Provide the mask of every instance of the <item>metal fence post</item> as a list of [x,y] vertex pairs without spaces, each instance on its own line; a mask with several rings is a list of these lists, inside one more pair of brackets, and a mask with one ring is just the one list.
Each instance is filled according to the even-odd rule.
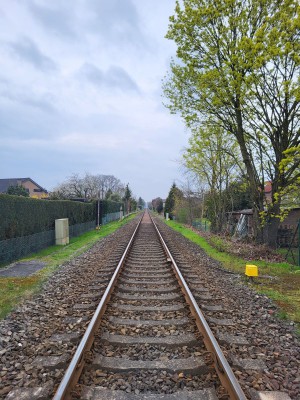
[[298,225],[298,266],[300,266],[300,220],[299,218]]

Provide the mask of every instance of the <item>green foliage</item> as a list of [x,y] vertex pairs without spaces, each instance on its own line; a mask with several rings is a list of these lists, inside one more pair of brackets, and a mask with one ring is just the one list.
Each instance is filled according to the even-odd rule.
[[115,202],[117,202],[121,203],[122,201],[121,196],[117,193],[113,193],[109,196],[108,200]]
[[137,203],[137,204],[139,208],[140,209],[144,209],[146,204],[146,203],[140,196]]
[[205,196],[205,202],[206,214],[208,218],[212,223],[212,231],[219,232],[224,229],[226,221],[226,212],[236,209],[247,208],[248,203],[245,198],[244,205],[241,196],[245,191],[236,183],[237,177],[244,174],[236,140],[215,121],[211,119],[209,125],[192,130],[192,135],[189,141],[189,145],[183,156],[185,166],[194,173],[208,186]]
[[130,203],[130,210],[128,211],[132,212],[137,210],[138,206],[137,200],[135,198],[131,198]]
[[125,192],[122,200],[124,201],[125,205],[125,210],[128,214],[130,211],[130,206],[132,198],[132,192],[130,188],[128,183],[125,188]]
[[14,195],[18,196],[29,197],[29,192],[24,187],[20,185],[15,185],[17,186],[9,186],[6,193],[10,195]]
[[95,203],[84,203],[68,201],[53,201],[34,199],[8,195],[4,194],[0,194],[0,218],[1,222],[0,229],[0,240],[10,239],[16,237],[24,236],[52,229],[54,229],[55,223],[55,219],[64,218],[69,218],[69,224],[72,225],[77,223],[81,223],[93,220],[95,217]]
[[152,206],[154,210],[158,213],[161,213],[163,210],[163,200],[159,197],[152,200]]
[[125,188],[125,193],[123,199],[125,201],[129,201],[131,199],[132,193],[131,189],[129,188],[129,184],[127,184]]
[[182,197],[182,193],[175,183],[173,183],[170,190],[167,198],[165,204],[165,213],[169,213],[169,214],[170,219],[174,218],[173,217],[176,199],[178,196],[178,198]]
[[[294,184],[297,177],[293,167],[288,171],[280,165],[282,159],[286,158],[288,149],[299,146],[299,128],[300,94],[299,75],[300,71],[299,4],[297,0],[264,0],[246,0],[242,2],[235,0],[186,0],[176,3],[175,15],[171,16],[167,37],[176,43],[179,62],[172,60],[171,71],[164,83],[164,94],[169,101],[167,105],[172,113],[180,113],[189,128],[197,128],[208,125],[212,119],[235,139],[246,170],[254,209],[254,232],[257,237],[261,234],[259,212],[264,210],[264,180],[272,180],[273,192],[278,195],[269,206],[266,221],[272,229],[276,230],[276,224],[272,225],[270,221],[280,210],[281,193]],[[299,169],[299,159],[295,166]]]
[[124,212],[124,205],[122,202],[118,202],[109,200],[101,200],[103,214],[107,214],[114,213],[120,211],[120,208],[121,206]]

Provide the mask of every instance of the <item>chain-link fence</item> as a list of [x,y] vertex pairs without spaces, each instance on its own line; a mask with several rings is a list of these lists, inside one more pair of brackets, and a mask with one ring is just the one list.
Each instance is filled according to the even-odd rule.
[[211,231],[210,230],[210,222],[206,220],[195,220],[194,222],[193,220],[192,226],[196,229],[200,231],[207,232]]
[[[27,255],[38,251],[55,244],[55,230],[49,230],[31,235],[0,241],[0,265],[5,264],[23,257]],[[78,236],[88,231],[95,229],[96,224],[95,220],[69,226],[69,236],[70,238]],[[108,224],[110,222],[115,221],[120,219],[120,211],[111,213],[102,216],[102,225]]]
[[299,219],[298,224],[290,236],[288,242],[285,247],[286,247],[286,252],[285,256],[286,260],[292,264],[293,264],[300,267],[300,221]]
[[109,223],[110,222],[115,221],[120,219],[120,211],[118,211],[116,212],[107,214],[102,216],[102,225],[105,225]]
[[86,223],[77,224],[69,226],[69,236],[70,238],[78,236],[88,231],[95,229],[95,221],[93,220],[94,221],[84,222]]
[[15,260],[25,256],[31,253],[36,252],[51,245],[55,244],[55,230],[48,230],[50,231],[41,232],[31,235],[20,237],[18,237],[6,240],[0,241],[0,264],[4,264]]
[[[0,265],[5,264],[23,257],[27,255],[38,251],[55,244],[55,230],[51,230],[47,231],[41,232],[35,234],[21,237],[18,237],[2,241],[0,241]],[[95,228],[95,220],[84,223],[69,226],[69,236],[74,237],[86,232]]]

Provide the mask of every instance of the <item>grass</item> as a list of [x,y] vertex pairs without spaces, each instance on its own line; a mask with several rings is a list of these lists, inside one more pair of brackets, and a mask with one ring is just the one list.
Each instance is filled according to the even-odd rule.
[[27,277],[14,277],[0,278],[0,318],[4,318],[22,299],[31,297],[35,293],[39,291],[42,285],[59,267],[62,263],[66,262],[88,250],[95,243],[118,229],[132,219],[136,215],[131,215],[122,221],[116,221],[103,226],[98,230],[87,232],[77,237],[71,239],[69,244],[65,246],[58,246],[54,245],[22,259],[22,261],[36,260],[46,263],[45,267],[34,274]]
[[288,318],[300,325],[300,269],[296,270],[294,266],[286,262],[282,262],[278,263],[259,260],[248,260],[234,256],[226,252],[228,244],[222,243],[222,239],[218,237],[214,238],[216,246],[223,251],[218,250],[207,242],[205,238],[201,237],[199,232],[197,233],[175,221],[165,221],[166,224],[176,231],[181,233],[185,237],[195,243],[200,247],[213,259],[219,261],[226,270],[239,273],[244,274],[245,270],[245,265],[250,262],[258,266],[260,276],[250,283],[257,291],[266,295],[276,302],[280,308],[279,317],[284,318]]

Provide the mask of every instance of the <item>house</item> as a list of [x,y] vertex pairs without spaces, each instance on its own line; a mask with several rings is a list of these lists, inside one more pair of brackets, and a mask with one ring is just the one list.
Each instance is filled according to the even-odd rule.
[[8,188],[11,186],[21,186],[25,188],[29,194],[30,198],[39,198],[39,199],[48,197],[48,193],[46,189],[43,188],[35,182],[30,178],[10,178],[6,179],[0,179],[0,193],[6,193]]

